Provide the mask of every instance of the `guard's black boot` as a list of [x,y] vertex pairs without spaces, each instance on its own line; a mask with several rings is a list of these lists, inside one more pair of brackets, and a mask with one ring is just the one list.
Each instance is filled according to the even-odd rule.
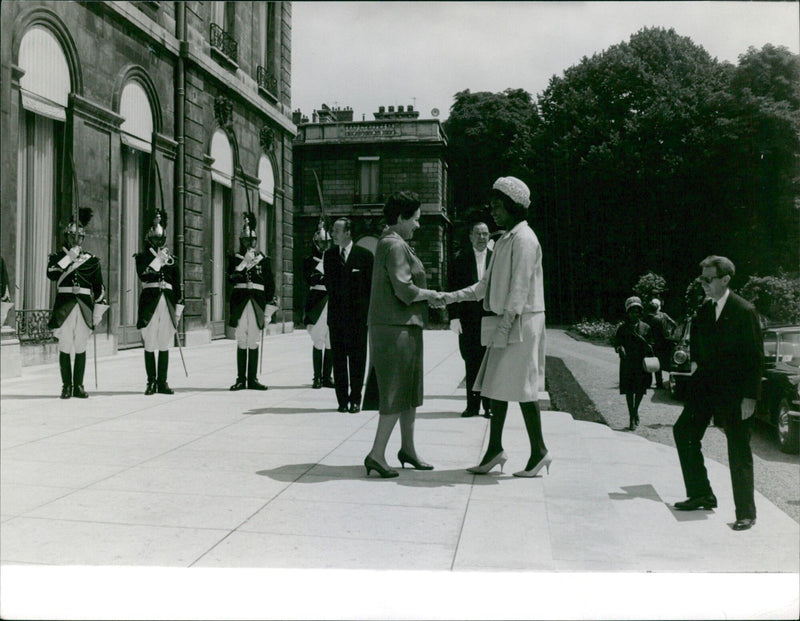
[[73,373],[73,396],[79,398],[88,398],[88,395],[84,389],[83,384],[86,362],[86,352],[76,353],[75,357]]
[[151,395],[155,393],[157,389],[156,380],[157,375],[156,372],[156,367],[155,352],[144,351],[145,366],[147,377],[147,385],[144,395]]
[[157,374],[157,392],[161,394],[174,394],[174,391],[169,386],[167,382],[167,378],[169,362],[169,353],[168,349],[163,351],[159,351],[157,367],[158,365]]
[[322,364],[323,352],[315,347],[312,350],[313,369],[314,373],[313,379],[312,388],[317,389],[322,388]]
[[70,354],[64,352],[60,352],[59,357],[59,363],[62,382],[62,391],[60,397],[62,399],[69,399],[72,395],[72,374]]
[[247,387],[246,382],[247,352],[248,350],[244,348],[237,348],[237,378],[235,383],[230,388],[231,391],[236,391],[244,389]]
[[249,351],[248,364],[247,387],[248,389],[257,390],[266,390],[269,388],[257,381],[257,376],[259,356],[258,357],[259,349],[257,348],[251,348]]
[[324,354],[322,376],[322,386],[328,388],[334,388],[335,384],[332,378],[333,362],[332,350],[328,348],[324,350]]

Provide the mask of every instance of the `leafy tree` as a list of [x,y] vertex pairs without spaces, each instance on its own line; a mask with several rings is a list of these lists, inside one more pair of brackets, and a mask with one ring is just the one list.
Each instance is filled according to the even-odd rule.
[[783,322],[800,323],[800,278],[793,278],[782,272],[777,276],[769,276],[763,277],[751,276],[741,291],[742,296],[751,301],[762,316],[772,321]]
[[656,274],[652,272],[648,272],[640,277],[633,289],[633,293],[640,298],[646,307],[647,303],[654,298],[662,299],[663,294],[666,290],[666,282],[663,276]]

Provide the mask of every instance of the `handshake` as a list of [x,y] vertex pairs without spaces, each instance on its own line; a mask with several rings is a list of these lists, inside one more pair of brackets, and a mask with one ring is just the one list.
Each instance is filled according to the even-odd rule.
[[452,303],[456,300],[456,296],[453,293],[432,291],[428,301],[430,307],[440,309]]

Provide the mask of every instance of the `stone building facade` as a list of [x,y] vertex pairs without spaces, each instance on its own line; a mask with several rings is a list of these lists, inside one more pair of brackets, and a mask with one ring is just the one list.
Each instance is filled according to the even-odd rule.
[[[381,106],[372,120],[353,121],[353,111],[349,108],[331,108],[324,105],[312,113],[312,121],[295,110],[293,119],[299,130],[294,145],[295,211],[295,266],[301,266],[303,257],[311,254],[313,236],[321,216],[320,191],[326,220],[330,225],[337,217],[346,216],[352,221],[354,243],[373,251],[384,225],[383,204],[391,193],[404,190],[417,192],[421,200],[421,228],[415,234],[411,244],[425,266],[431,288],[443,289],[447,279],[452,228],[449,216],[452,194],[446,159],[447,139],[440,122],[435,119],[421,119],[413,106]],[[300,322],[305,286],[300,286],[302,274],[296,269],[295,282],[295,322]]]
[[163,206],[169,215],[168,245],[181,263],[186,303],[182,331],[187,346],[226,336],[227,293],[224,275],[225,255],[237,248],[243,212],[249,208],[258,214],[262,250],[270,256],[281,302],[272,330],[292,329],[293,279],[292,142],[296,132],[290,113],[291,2],[47,2],[11,0],[0,4],[0,128],[2,135],[0,167],[0,250],[9,271],[16,311],[6,321],[3,355],[13,349],[9,326],[21,342],[22,365],[49,358],[49,336],[40,328],[55,293],[45,275],[47,255],[62,242],[60,233],[76,202],[95,211],[83,245],[101,258],[110,308],[98,330],[98,347],[110,352],[141,344],[135,325],[139,285],[130,255],[140,250],[152,208]]

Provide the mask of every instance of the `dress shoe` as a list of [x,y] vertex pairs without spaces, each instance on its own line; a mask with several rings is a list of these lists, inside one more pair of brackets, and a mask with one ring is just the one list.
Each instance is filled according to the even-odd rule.
[[174,394],[174,390],[170,388],[167,382],[157,382],[157,392],[160,394],[165,394],[170,395]]
[[740,531],[749,529],[756,524],[756,518],[745,518],[743,519],[739,519],[733,524],[732,529],[736,531]]
[[536,464],[531,465],[529,459],[529,466],[524,470],[513,473],[514,477],[530,478],[535,477],[542,468],[545,466],[549,475],[549,470],[552,459],[548,451]]
[[486,410],[481,416],[487,419],[491,419],[492,418],[492,414],[490,410]]
[[393,478],[399,476],[399,473],[395,470],[391,468],[385,468],[369,456],[367,456],[364,461],[367,477],[370,473],[373,470],[377,471],[382,478]]
[[266,385],[262,384],[255,379],[247,381],[247,389],[254,390],[259,390],[261,391],[268,390],[268,387]]
[[247,386],[246,380],[238,377],[236,381],[230,388],[231,391],[237,391],[245,389]]
[[422,461],[417,458],[413,458],[401,449],[398,453],[397,457],[400,462],[402,467],[405,468],[405,464],[408,463],[416,470],[433,470],[435,466]]
[[712,509],[717,508],[717,498],[712,494],[709,495],[690,498],[684,501],[676,502],[674,506],[677,510],[686,511],[691,511],[701,509]]
[[329,378],[327,378],[322,380],[322,386],[326,388],[335,388],[335,384],[333,380]]
[[349,412],[352,413],[357,413],[361,411],[361,408],[359,404],[355,403],[351,403],[349,407]]
[[155,394],[157,389],[155,381],[148,381],[146,385],[146,389],[144,393],[144,394],[149,396],[150,395]]
[[485,463],[480,464],[466,469],[469,472],[475,474],[486,474],[495,466],[499,464],[502,472],[504,465],[507,460],[507,457],[504,451],[502,451]]
[[323,387],[322,380],[318,378],[314,378],[312,384],[312,388],[315,389],[320,389]]
[[84,389],[83,385],[74,385],[73,388],[73,397],[85,399],[89,397],[88,393]]
[[62,399],[67,399],[71,398],[72,394],[72,386],[70,385],[63,385],[60,397]]
[[462,412],[461,417],[474,417],[479,415],[479,411],[475,410],[466,409],[466,410]]
[[338,412],[345,413],[346,413],[349,411],[348,406],[344,405],[342,405],[338,407]]

